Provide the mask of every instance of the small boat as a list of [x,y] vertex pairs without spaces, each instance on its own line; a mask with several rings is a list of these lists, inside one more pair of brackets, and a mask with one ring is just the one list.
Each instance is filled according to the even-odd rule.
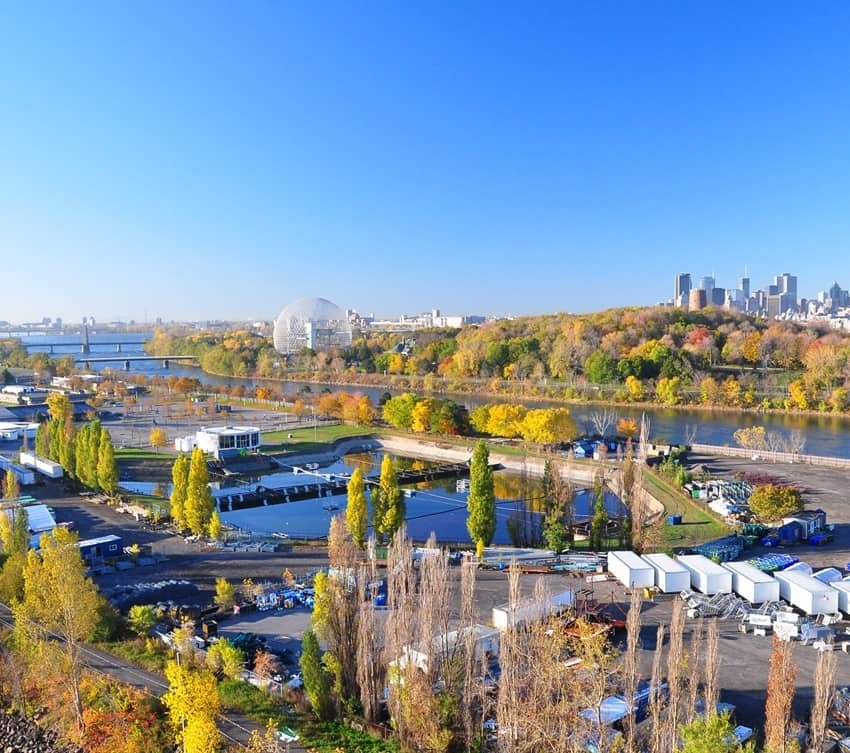
[[330,504],[325,504],[327,505],[323,505],[323,509],[328,512],[331,512],[336,511],[339,509],[338,505]]
[[407,489],[403,489],[403,493],[404,497],[409,498],[410,498],[416,495],[416,490],[414,489],[409,489],[405,488]]
[[289,534],[285,532],[281,531],[278,531],[271,534],[274,538],[287,539],[289,538]]

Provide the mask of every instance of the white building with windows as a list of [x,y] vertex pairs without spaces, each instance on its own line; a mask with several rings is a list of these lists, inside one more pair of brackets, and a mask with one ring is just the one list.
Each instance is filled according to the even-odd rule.
[[195,435],[195,445],[205,452],[213,455],[218,459],[230,457],[259,449],[261,441],[260,429],[256,427],[238,426],[225,426],[221,427],[212,427],[198,431]]

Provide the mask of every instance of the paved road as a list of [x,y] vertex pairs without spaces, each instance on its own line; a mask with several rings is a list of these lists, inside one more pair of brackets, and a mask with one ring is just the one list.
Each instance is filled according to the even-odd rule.
[[[119,657],[88,645],[83,645],[82,653],[86,668],[98,674],[108,676],[149,695],[160,698],[168,691],[168,683],[161,675],[144,670]],[[219,730],[225,740],[242,748],[246,748],[253,730],[263,733],[266,729],[243,714],[231,711],[226,715],[220,715],[218,721]],[[12,628],[13,624],[11,610],[4,604],[0,604],[0,624]],[[302,746],[293,745],[287,749],[293,753],[307,753]]]

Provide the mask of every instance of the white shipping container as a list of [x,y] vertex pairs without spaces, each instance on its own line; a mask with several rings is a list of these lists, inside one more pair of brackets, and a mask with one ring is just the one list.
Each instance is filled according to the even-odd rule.
[[492,620],[494,627],[501,631],[538,621],[546,617],[559,614],[573,605],[573,593],[570,589],[550,596],[545,605],[539,605],[533,600],[522,600],[512,611],[508,603],[492,608]]
[[29,452],[20,452],[20,458],[22,465],[36,470],[49,478],[55,479],[63,477],[64,473],[62,466],[48,459]]
[[850,582],[843,580],[841,581],[832,582],[828,585],[838,593],[838,609],[846,615],[850,615]]
[[778,601],[780,597],[779,583],[773,578],[747,562],[729,562],[721,565],[732,573],[732,587],[734,592],[751,603],[758,604],[770,601]]
[[812,573],[813,577],[822,582],[828,584],[842,580],[842,572],[835,568],[829,567]]
[[664,593],[677,593],[690,589],[690,574],[687,569],[667,554],[661,553],[643,555],[643,559],[653,568],[655,575],[655,585]]
[[732,573],[728,570],[704,556],[698,555],[678,555],[677,560],[689,571],[691,578],[691,586],[705,595],[713,595],[719,593],[732,593]]
[[802,572],[785,570],[775,573],[774,576],[780,585],[780,594],[783,599],[808,615],[833,614],[838,611],[838,591],[826,584]]
[[631,588],[653,587],[655,580],[655,571],[651,566],[632,551],[615,551],[608,553],[608,571],[613,575],[625,586]]

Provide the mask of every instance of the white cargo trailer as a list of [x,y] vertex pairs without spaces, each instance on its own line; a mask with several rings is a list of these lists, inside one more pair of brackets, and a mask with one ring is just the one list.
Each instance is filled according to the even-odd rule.
[[732,593],[732,573],[728,570],[704,556],[698,555],[678,555],[677,560],[690,572],[691,587],[706,595],[712,595],[720,593]]
[[559,614],[573,605],[573,593],[571,589],[551,595],[547,598],[544,604],[539,604],[533,599],[522,600],[512,610],[508,603],[492,608],[492,620],[494,627],[501,631],[539,621],[547,617]]
[[751,603],[756,604],[773,601],[778,601],[780,597],[779,583],[772,577],[747,562],[729,562],[721,565],[732,573],[732,587],[734,592]]
[[653,587],[655,580],[655,572],[653,567],[632,551],[614,551],[608,553],[608,571],[613,575],[625,586],[631,588]]
[[846,615],[850,615],[850,582],[844,580],[831,582],[829,585],[838,593],[838,609]]
[[62,478],[64,474],[62,466],[47,458],[36,455],[35,453],[21,452],[20,457],[21,464],[25,466],[36,470],[45,476],[52,479]]
[[780,594],[783,599],[808,615],[835,614],[838,610],[838,594],[837,590],[811,576],[798,571],[786,571],[775,572],[774,576],[780,585]]
[[678,593],[690,589],[690,574],[687,569],[667,554],[661,553],[643,555],[643,559],[653,568],[655,575],[655,585],[662,593]]
[[828,584],[842,580],[842,573],[837,569],[832,567],[828,567],[812,573],[813,577],[822,582]]

